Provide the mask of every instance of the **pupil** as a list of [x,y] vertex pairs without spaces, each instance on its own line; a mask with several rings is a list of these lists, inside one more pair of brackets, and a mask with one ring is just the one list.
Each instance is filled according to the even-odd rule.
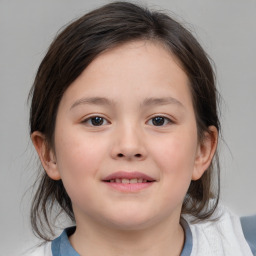
[[160,126],[164,124],[164,118],[162,117],[157,117],[153,118],[153,124],[157,126]]
[[97,126],[102,125],[103,121],[103,118],[99,117],[94,117],[94,119],[93,117],[91,121],[93,125]]

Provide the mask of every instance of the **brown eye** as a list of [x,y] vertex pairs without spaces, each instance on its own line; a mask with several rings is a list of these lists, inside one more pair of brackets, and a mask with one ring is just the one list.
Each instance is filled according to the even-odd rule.
[[152,121],[153,125],[158,126],[160,126],[164,124],[165,120],[163,117],[156,117],[152,119]]
[[103,124],[104,120],[102,117],[94,117],[90,119],[92,120],[91,121],[92,125],[97,126],[99,126]]
[[162,116],[158,116],[154,117],[149,120],[149,124],[155,126],[163,126],[168,124],[172,122],[170,119]]
[[101,126],[107,124],[107,120],[104,118],[99,116],[96,116],[88,118],[87,119],[82,122],[82,123],[86,124],[90,126]]

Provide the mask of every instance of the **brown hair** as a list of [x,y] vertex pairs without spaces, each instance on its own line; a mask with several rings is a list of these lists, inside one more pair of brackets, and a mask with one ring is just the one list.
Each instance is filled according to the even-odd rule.
[[[63,94],[70,85],[97,56],[104,51],[126,42],[134,40],[153,40],[161,43],[175,55],[180,62],[190,81],[190,86],[198,130],[199,140],[203,138],[203,132],[210,132],[208,127],[212,125],[220,130],[217,107],[217,93],[215,85],[215,78],[213,70],[207,55],[200,45],[190,32],[177,22],[164,13],[149,10],[127,2],[115,2],[106,5],[83,16],[66,27],[56,38],[51,45],[38,70],[29,96],[32,100],[30,112],[30,132],[39,131],[43,133],[49,146],[54,148],[54,130],[58,106]],[[39,176],[37,189],[31,206],[31,221],[34,232],[42,238],[48,241],[47,228],[53,235],[50,217],[57,204],[57,215],[63,210],[74,222],[74,217],[71,201],[63,185],[61,180],[57,181],[50,179],[44,171]],[[182,207],[182,213],[188,213],[200,220],[209,218],[217,207],[219,195],[219,167],[217,155],[215,155],[217,182],[214,190],[213,185],[213,163],[199,180],[192,181],[189,188]],[[215,197],[214,203],[209,206],[209,202],[211,197]]]

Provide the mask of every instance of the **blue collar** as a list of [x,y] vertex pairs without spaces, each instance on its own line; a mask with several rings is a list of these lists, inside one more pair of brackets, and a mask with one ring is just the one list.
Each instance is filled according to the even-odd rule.
[[[76,227],[71,227],[66,229],[65,229],[60,236],[53,240],[51,245],[52,255],[55,256],[80,256],[71,245],[68,238],[71,235],[75,232]],[[190,256],[192,249],[193,242],[192,239],[192,234],[189,226],[186,220],[182,218],[181,219],[181,224],[184,230],[185,234],[185,241],[184,246],[182,252],[180,256]]]
[[60,236],[53,240],[51,245],[52,255],[55,256],[80,256],[71,245],[68,238],[71,235],[75,232],[76,227],[71,227],[65,229]]
[[183,228],[185,235],[185,239],[183,249],[180,256],[190,256],[192,251],[193,241],[192,233],[188,223],[184,218],[181,218],[180,221],[180,223]]

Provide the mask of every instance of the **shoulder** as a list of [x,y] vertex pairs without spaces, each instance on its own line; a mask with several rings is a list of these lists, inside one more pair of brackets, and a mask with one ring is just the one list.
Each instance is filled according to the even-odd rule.
[[31,248],[22,253],[20,256],[52,256],[51,246],[51,242],[47,242],[47,243],[41,246],[37,247]]
[[253,255],[247,241],[246,240],[241,226],[240,217],[233,213],[227,208],[221,205],[216,209],[216,210],[213,216],[208,220],[195,223],[189,221],[189,225],[191,229],[193,240],[193,253],[190,255],[204,255],[210,252],[214,252],[214,255]]
[[[229,237],[231,233],[239,234],[243,232],[242,231],[239,217],[233,213],[227,208],[223,206],[219,206],[215,211],[213,215],[208,219],[206,220],[197,222],[189,221],[190,226],[192,230],[199,230],[204,231],[204,235],[211,236],[218,234],[218,235],[221,234],[223,236],[227,236]],[[212,231],[209,233],[207,232]]]
[[240,218],[243,231],[245,237],[253,253],[253,255],[256,255],[256,215],[252,215],[254,216],[250,216],[242,217]]

